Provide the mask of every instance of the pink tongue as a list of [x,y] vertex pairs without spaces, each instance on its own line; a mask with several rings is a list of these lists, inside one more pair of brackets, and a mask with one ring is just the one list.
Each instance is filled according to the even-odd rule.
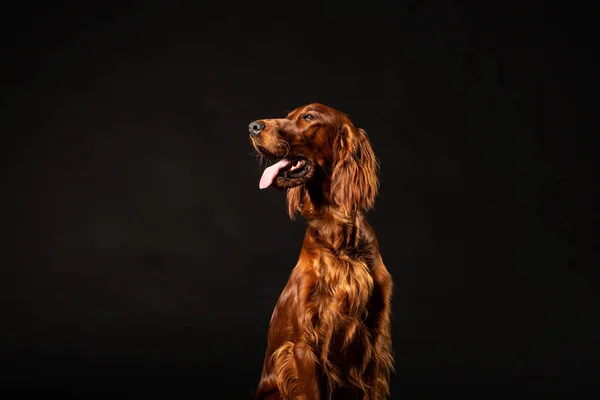
[[287,166],[291,163],[290,160],[283,159],[275,164],[265,169],[260,180],[259,187],[260,189],[264,189],[269,187],[273,182],[275,178],[281,169]]

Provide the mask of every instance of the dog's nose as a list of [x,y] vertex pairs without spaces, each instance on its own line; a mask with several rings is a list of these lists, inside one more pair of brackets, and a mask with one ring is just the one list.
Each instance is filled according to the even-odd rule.
[[249,128],[250,136],[254,137],[258,135],[260,132],[264,130],[265,126],[264,122],[259,121],[255,121],[249,124]]

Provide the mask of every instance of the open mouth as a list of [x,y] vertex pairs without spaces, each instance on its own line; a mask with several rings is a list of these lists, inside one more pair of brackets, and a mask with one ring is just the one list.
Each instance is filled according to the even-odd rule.
[[293,179],[300,179],[306,176],[310,170],[310,163],[305,157],[293,157],[289,158],[285,158],[278,161],[271,166],[265,169],[261,178],[259,186],[262,190],[272,185],[275,180],[279,177],[290,180]]
[[290,161],[289,165],[283,168],[279,171],[278,176],[282,176],[289,179],[292,178],[300,178],[306,175],[310,168],[308,163],[305,158],[295,158]]

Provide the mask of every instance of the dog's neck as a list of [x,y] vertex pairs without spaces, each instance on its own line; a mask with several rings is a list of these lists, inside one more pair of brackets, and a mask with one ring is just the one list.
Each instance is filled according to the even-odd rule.
[[315,217],[308,220],[309,232],[316,240],[319,245],[328,249],[335,254],[345,254],[359,247],[361,236],[361,232],[365,223],[363,214],[358,212],[350,216],[345,216],[338,210],[332,207],[327,207],[319,217]]
[[307,233],[315,238],[316,244],[329,250],[338,255],[350,253],[360,247],[361,240],[365,229],[368,229],[366,220],[362,212],[358,211],[348,214],[329,200],[329,185],[320,185],[319,187],[311,186],[307,186],[303,207],[302,214],[307,220],[309,227]]

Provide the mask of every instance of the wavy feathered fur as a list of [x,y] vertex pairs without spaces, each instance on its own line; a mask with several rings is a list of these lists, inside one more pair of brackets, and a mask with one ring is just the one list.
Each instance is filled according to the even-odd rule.
[[[265,362],[255,399],[302,399],[307,400],[338,399],[380,400],[389,397],[389,381],[393,368],[390,319],[391,313],[392,279],[383,263],[374,231],[366,220],[363,212],[373,207],[379,185],[377,176],[379,165],[365,131],[355,127],[346,115],[321,104],[311,104],[293,111],[284,119],[260,120],[265,129],[253,138],[254,148],[275,154],[283,142],[289,155],[305,157],[312,167],[305,180],[296,180],[293,187],[287,187],[288,213],[293,220],[298,212],[307,219],[308,226],[298,262],[275,307],[270,323]],[[305,118],[308,112],[313,118]]]

